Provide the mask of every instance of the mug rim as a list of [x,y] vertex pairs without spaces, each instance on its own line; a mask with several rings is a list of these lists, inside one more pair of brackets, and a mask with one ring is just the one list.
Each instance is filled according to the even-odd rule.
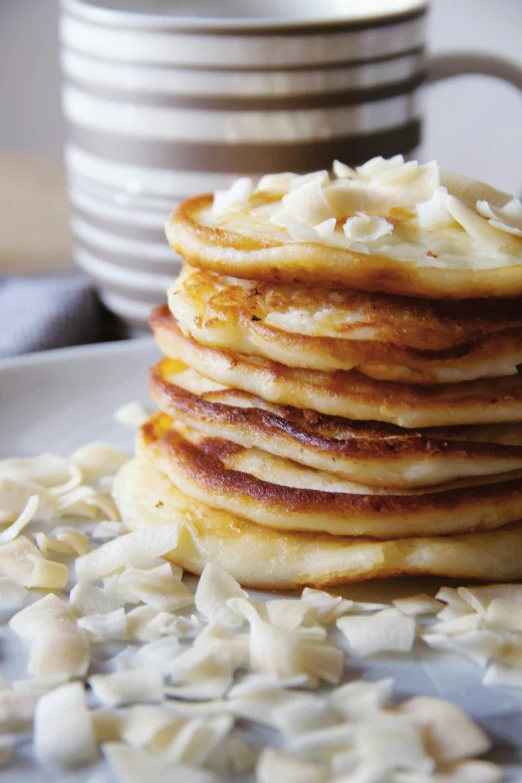
[[361,17],[351,17],[346,14],[338,13],[335,17],[327,16],[310,18],[288,17],[241,17],[179,16],[167,13],[128,11],[124,9],[111,7],[110,0],[62,0],[62,11],[70,13],[81,18],[85,21],[116,27],[120,25],[138,26],[146,28],[157,27],[166,27],[184,32],[222,33],[233,32],[265,32],[272,33],[276,31],[295,32],[314,32],[320,29],[352,28],[356,29],[400,23],[421,16],[427,11],[430,0],[399,0],[403,6],[396,11],[380,11]]

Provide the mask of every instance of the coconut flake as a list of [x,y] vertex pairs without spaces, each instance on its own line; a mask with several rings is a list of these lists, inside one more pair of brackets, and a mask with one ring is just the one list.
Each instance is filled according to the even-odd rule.
[[193,719],[181,727],[171,742],[164,750],[162,756],[176,763],[183,763],[198,766],[206,764],[212,754],[223,742],[232,729],[235,720],[230,714],[221,714],[204,719],[200,717]]
[[147,643],[140,647],[136,653],[135,658],[138,668],[142,667],[145,668],[153,667],[163,672],[168,670],[168,666],[175,657],[179,655],[180,649],[179,641],[174,637],[164,637]]
[[325,591],[304,587],[302,594],[302,600],[308,603],[314,608],[316,621],[326,625],[332,623],[340,617],[350,611],[355,606],[352,600],[345,599],[340,596],[335,596]]
[[350,682],[330,691],[328,698],[335,710],[347,720],[358,720],[389,705],[391,699],[393,682],[393,678],[387,678],[376,682],[368,682],[361,680]]
[[274,674],[279,677],[286,677],[303,674],[332,683],[338,683],[342,672],[344,657],[343,651],[317,638],[307,638],[302,632],[289,630],[275,626],[261,618],[254,605],[245,599],[236,598],[229,601],[228,606],[243,614],[250,626],[250,667],[256,673]]
[[[463,596],[461,593],[462,588],[456,589],[448,587],[441,587],[434,598],[447,604],[460,612],[469,613],[469,603]],[[439,612],[439,617],[441,616]]]
[[[356,780],[385,780],[395,770],[410,770],[428,775],[434,771],[435,763],[426,752],[423,739],[422,727],[412,723],[408,716],[402,716],[395,713],[374,713],[368,718],[355,726],[353,742],[359,760],[353,774]],[[338,773],[343,770],[334,767]]]
[[32,482],[46,488],[61,485],[69,479],[70,461],[63,457],[48,453],[33,457],[21,458],[11,458],[0,461],[0,478],[7,478],[20,483]]
[[138,748],[146,748],[156,737],[163,730],[171,726],[180,725],[184,722],[162,707],[153,705],[136,705],[123,710],[121,718],[121,737],[126,744]]
[[217,777],[210,771],[195,769],[186,765],[174,764],[171,760],[152,755],[142,749],[130,747],[122,743],[105,743],[102,747],[105,758],[111,769],[121,783],[171,783],[176,780],[185,783],[219,783]]
[[243,177],[235,180],[228,189],[218,190],[214,193],[212,212],[216,217],[245,207],[254,190],[252,178]]
[[99,442],[92,442],[77,449],[71,454],[69,458],[74,465],[78,466],[81,470],[85,481],[90,484],[95,484],[103,477],[113,475],[128,461],[129,457],[127,453],[109,443]]
[[164,612],[159,612],[149,623],[149,629],[159,635],[172,635],[180,639],[193,639],[199,634],[202,629],[201,623],[195,620],[181,616],[177,616]]
[[310,695],[308,699],[283,705],[275,709],[273,715],[274,722],[278,729],[284,733],[287,738],[300,734],[337,725],[340,721],[336,713],[327,700]]
[[38,495],[32,495],[28,500],[24,508],[16,520],[6,529],[0,533],[0,546],[17,538],[20,533],[34,518],[38,509],[39,501]]
[[249,644],[248,635],[241,633],[237,633],[229,627],[210,622],[201,632],[194,641],[194,649],[217,653],[222,652],[230,656],[234,671],[241,666],[248,657],[249,651]]
[[336,218],[332,217],[314,226],[313,228],[320,240],[325,241],[332,237],[336,226]]
[[146,642],[156,640],[160,635],[159,631],[153,627],[152,622],[157,618],[159,613],[153,608],[149,606],[139,606],[127,613],[127,630],[128,638],[135,641]]
[[307,226],[307,225],[299,220],[290,217],[285,220],[285,226],[290,236],[294,241],[303,242],[318,242],[320,239],[319,233],[312,227]]
[[328,771],[319,765],[298,759],[272,748],[265,748],[260,755],[256,769],[256,779],[257,783],[307,783],[328,783],[329,777]]
[[125,640],[127,637],[127,621],[124,610],[125,609],[121,608],[111,612],[87,615],[79,618],[77,622],[78,626],[87,631],[95,637],[99,637],[101,641],[110,640]]
[[512,195],[497,189],[492,186],[478,180],[440,168],[439,171],[441,185],[445,186],[450,194],[456,197],[470,207],[475,207],[478,200],[484,200],[496,207],[502,207],[512,200]]
[[458,595],[463,602],[465,606],[470,606],[482,616],[486,616],[487,610],[491,601],[495,599],[501,599],[522,604],[522,585],[518,584],[495,584],[478,587],[458,587]]
[[243,624],[243,617],[228,606],[227,601],[232,598],[247,598],[248,594],[242,589],[236,580],[220,567],[214,564],[207,564],[200,577],[194,598],[197,610],[208,619],[217,622],[237,626]]
[[352,241],[372,242],[384,236],[393,232],[393,225],[384,218],[374,215],[368,215],[361,212],[356,212],[354,216],[348,218],[344,224],[343,229],[345,236]]
[[359,655],[363,657],[380,652],[407,652],[412,649],[415,638],[416,624],[414,619],[403,614],[398,609],[386,609],[368,617],[345,617],[338,619],[336,625],[346,637],[352,649]]
[[290,184],[298,175],[291,172],[283,172],[285,173],[268,174],[261,177],[256,187],[255,192],[269,192],[283,195],[288,191]]
[[106,591],[94,586],[87,582],[79,581],[72,589],[69,598],[69,604],[74,613],[78,617],[87,615],[102,614],[107,614],[119,609],[124,605],[124,601],[117,597],[109,594]]
[[69,678],[84,677],[88,669],[90,658],[88,641],[85,633],[78,628],[72,610],[52,593],[12,616],[9,624],[12,630],[29,645],[30,653],[28,668],[29,673],[37,677],[46,677],[63,676]]
[[129,591],[130,595],[138,599],[145,604],[151,606],[158,611],[172,612],[187,607],[194,603],[194,595],[173,573],[169,563],[165,563],[157,567],[149,570],[133,568],[129,568],[120,575],[118,579],[119,583]]
[[99,548],[80,558],[76,562],[76,571],[79,579],[92,580],[99,579],[112,573],[128,565],[140,566],[145,564],[152,559],[166,554],[177,547],[181,527],[177,524],[170,524],[153,529],[149,528],[126,534],[112,541],[107,542]]
[[90,714],[87,709],[84,687],[79,683],[68,683],[42,696],[37,704],[34,719],[34,745],[36,754],[39,760],[62,768],[72,768],[94,760],[97,755],[97,748]]
[[105,520],[98,523],[93,530],[92,535],[92,539],[98,541],[109,540],[121,535],[125,532],[122,524],[118,522]]
[[484,685],[493,687],[522,688],[522,670],[509,667],[498,664],[492,663],[488,667],[483,677],[482,681]]
[[194,700],[207,700],[220,698],[230,688],[233,678],[233,669],[231,656],[223,652],[214,652],[202,649],[191,648],[174,659],[168,668],[169,681],[174,684],[166,686],[165,693],[170,697]]
[[50,553],[57,553],[67,555],[83,555],[87,553],[89,546],[89,540],[88,536],[76,530],[70,529],[65,529],[56,532],[54,537],[49,536],[42,532],[36,534],[35,539],[40,550],[45,557]]
[[446,621],[437,623],[430,627],[430,630],[435,633],[444,634],[450,636],[458,636],[464,633],[477,630],[481,627],[481,617],[476,613],[469,613],[471,614],[462,615]]
[[28,590],[25,588],[9,577],[5,576],[0,576],[0,598],[12,601],[21,602],[28,596]]
[[356,724],[341,724],[296,735],[288,739],[285,749],[290,753],[306,760],[328,764],[333,754],[349,749],[353,746]]
[[487,752],[491,747],[491,742],[483,730],[455,705],[442,699],[420,696],[402,703],[399,708],[400,712],[407,717],[423,730],[426,750],[433,759],[440,765],[456,762],[466,758],[480,755]]
[[25,508],[30,499],[35,494],[39,499],[36,516],[39,520],[47,521],[55,515],[58,507],[58,500],[50,491],[33,482],[23,482],[0,476],[0,525],[15,522]]
[[445,203],[444,196],[447,192],[445,188],[437,188],[430,199],[420,202],[416,206],[416,211],[420,228],[426,230],[438,230],[452,224],[453,219]]
[[416,616],[417,615],[435,614],[443,608],[443,603],[426,594],[423,593],[393,600],[394,606],[404,614]]
[[153,412],[140,402],[138,401],[131,401],[118,407],[114,413],[114,418],[116,422],[132,428],[137,428],[141,426],[149,419]]
[[316,620],[317,612],[311,604],[303,600],[283,599],[270,600],[266,604],[266,611],[271,623],[277,626],[290,630],[294,630],[303,625],[310,625]]
[[282,199],[282,208],[287,214],[306,226],[311,227],[321,223],[333,217],[332,211],[323,191],[324,178],[321,174],[317,174],[288,192]]
[[27,725],[32,722],[37,703],[41,696],[40,692],[23,692],[11,690],[0,690],[0,731],[4,732],[9,731],[19,732],[27,730]]
[[454,196],[449,194],[441,195],[445,205],[451,215],[472,238],[479,244],[485,246],[488,250],[496,252],[509,241],[505,233],[492,226],[480,215]]
[[163,692],[163,677],[157,669],[135,669],[107,674],[94,675],[87,680],[95,696],[102,704],[112,707],[135,702],[148,702],[161,701]]
[[505,630],[522,631],[522,604],[500,598],[496,598],[491,601],[486,612],[485,619],[489,627],[501,629]]
[[357,172],[353,169],[347,165],[338,160],[334,160],[333,163],[332,168],[334,175],[338,178],[353,178],[357,176]]

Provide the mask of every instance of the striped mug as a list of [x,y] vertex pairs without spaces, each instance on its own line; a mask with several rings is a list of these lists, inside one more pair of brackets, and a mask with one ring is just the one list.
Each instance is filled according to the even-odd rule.
[[166,288],[178,272],[180,261],[164,242],[163,225],[174,204],[194,194],[225,187],[237,177],[279,171],[300,172],[329,167],[334,157],[355,165],[375,155],[413,154],[422,137],[418,97],[421,84],[466,72],[492,73],[522,87],[521,70],[498,57],[454,53],[429,59],[424,49],[427,0],[213,0],[63,0],[61,26],[64,112],[67,126],[66,157],[77,263],[97,281],[104,302],[132,326],[143,328],[150,308],[164,300]]

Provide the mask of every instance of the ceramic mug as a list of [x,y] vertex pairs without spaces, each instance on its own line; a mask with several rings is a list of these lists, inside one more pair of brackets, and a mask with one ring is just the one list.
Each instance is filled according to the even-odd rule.
[[186,197],[226,186],[237,177],[276,171],[306,171],[329,167],[334,157],[353,165],[376,155],[413,154],[421,139],[420,88],[424,83],[467,72],[491,73],[522,87],[522,72],[518,66],[493,56],[451,53],[430,59],[425,50],[427,0],[371,0],[338,3],[334,0],[223,0],[219,3],[208,0],[63,0],[61,25],[64,111],[67,127],[66,157],[73,210],[72,225],[77,263],[97,280],[106,304],[134,325],[143,325],[150,307],[163,300],[168,283],[178,271],[180,261],[166,245],[162,227],[171,208]]

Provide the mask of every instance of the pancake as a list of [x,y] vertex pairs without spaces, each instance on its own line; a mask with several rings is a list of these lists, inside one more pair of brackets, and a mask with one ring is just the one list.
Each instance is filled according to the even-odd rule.
[[522,523],[514,524],[496,531],[438,538],[427,537],[384,542],[311,533],[291,533],[266,529],[226,512],[214,509],[185,495],[152,464],[142,460],[132,460],[121,469],[114,482],[113,494],[125,528],[133,530],[178,522],[182,531],[177,548],[167,555],[168,559],[194,574],[200,574],[207,562],[217,563],[245,587],[272,590],[292,590],[308,586],[320,588],[352,582],[406,575],[431,575],[464,580],[510,581],[522,578]]
[[423,493],[416,491],[391,491],[358,485],[256,449],[247,449],[219,438],[209,438],[162,414],[157,414],[142,426],[137,437],[136,453],[152,462],[188,495],[215,508],[228,511],[263,526],[284,530],[328,532],[334,535],[363,536],[385,539],[430,535],[444,535],[497,528],[519,519],[522,514],[522,472],[467,482]]
[[[377,379],[416,383],[452,383],[484,377],[498,377],[517,374],[517,367],[522,361],[522,327],[505,329],[441,349],[429,349],[429,343],[422,348],[403,345],[403,318],[398,302],[391,306],[389,315],[393,328],[387,328],[388,342],[372,338],[363,340],[364,321],[357,312],[357,296],[350,297],[342,291],[338,298],[343,300],[344,314],[358,338],[350,339],[349,333],[341,337],[308,335],[308,325],[317,317],[312,311],[312,302],[320,315],[324,310],[325,301],[334,312],[340,303],[335,301],[338,292],[319,292],[301,288],[295,293],[286,286],[281,294],[276,287],[252,281],[221,277],[210,271],[185,267],[169,292],[169,307],[183,332],[204,345],[270,359],[291,367],[326,371],[357,369],[364,374]],[[430,312],[423,319],[422,304],[418,303],[410,320],[430,321]],[[374,303],[372,310],[373,321],[379,325],[379,310]],[[284,328],[287,323],[294,326],[293,332]],[[367,332],[371,333],[371,326],[366,326]]]
[[249,392],[270,402],[314,410],[328,415],[366,421],[373,420],[391,423],[405,428],[418,428],[522,421],[522,377],[518,375],[495,379],[478,380],[454,384],[424,386],[373,380],[355,370],[327,372],[287,367],[280,363],[260,357],[254,357],[205,346],[184,335],[166,305],[152,311],[150,322],[158,345],[166,356],[181,360],[203,375],[220,384]]
[[295,241],[286,230],[269,221],[281,207],[281,201],[270,194],[258,193],[243,207],[217,217],[212,210],[213,198],[211,194],[194,197],[184,202],[171,214],[166,227],[167,238],[174,250],[193,266],[209,269],[223,275],[280,283],[345,287],[357,290],[436,299],[464,299],[482,297],[514,297],[522,294],[522,243],[519,237],[508,236],[506,252],[487,251],[458,225],[438,233],[419,230],[412,225],[412,213],[398,209],[386,215],[387,220],[393,223],[395,244],[381,242],[369,252],[355,251],[360,243],[347,244],[340,221],[330,241]]
[[[248,448],[255,446],[270,453],[357,483],[399,489],[440,484],[465,477],[498,474],[522,468],[522,426],[490,425],[475,432],[472,427],[462,431],[451,429],[412,431],[377,422],[359,422],[327,416],[306,410],[269,403],[251,394],[210,383],[182,362],[164,359],[151,370],[149,387],[152,398],[161,411],[213,438],[223,438]],[[511,441],[507,446],[501,443],[506,437]]]

